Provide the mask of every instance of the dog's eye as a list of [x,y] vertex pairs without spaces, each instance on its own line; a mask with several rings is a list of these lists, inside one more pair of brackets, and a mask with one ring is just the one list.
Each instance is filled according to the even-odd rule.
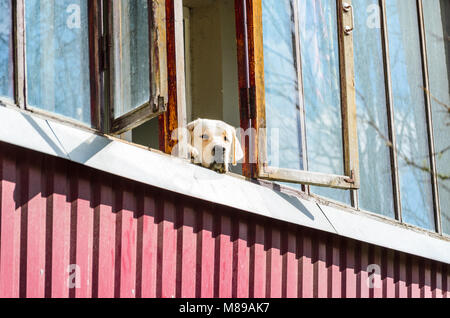
[[225,142],[229,141],[228,137],[226,136],[224,136],[224,140]]
[[209,140],[209,136],[206,134],[205,134],[200,137],[204,140]]

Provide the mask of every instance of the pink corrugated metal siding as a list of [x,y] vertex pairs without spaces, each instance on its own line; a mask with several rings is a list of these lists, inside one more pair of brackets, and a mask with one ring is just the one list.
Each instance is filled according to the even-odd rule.
[[[102,173],[70,162],[0,143],[0,297],[449,297],[450,273],[448,265],[423,259],[297,226],[290,225],[192,199]],[[368,264],[380,264],[381,288],[370,289],[366,281],[372,274],[366,271]],[[79,266],[80,288],[68,288],[71,263]]]

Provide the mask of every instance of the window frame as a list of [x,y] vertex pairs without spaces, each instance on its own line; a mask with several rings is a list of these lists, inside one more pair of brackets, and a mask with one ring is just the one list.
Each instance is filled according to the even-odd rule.
[[103,123],[101,118],[102,110],[102,104],[101,89],[102,85],[100,68],[101,58],[99,42],[101,29],[101,0],[88,1],[88,27],[89,37],[88,42],[89,54],[90,96],[91,124],[87,124],[66,116],[41,109],[27,103],[27,91],[26,56],[26,49],[25,44],[26,40],[25,17],[25,0],[12,0],[13,42],[14,66],[14,100],[12,101],[5,97],[0,97],[4,105],[11,107],[17,107],[23,110],[59,120],[80,127],[102,131]]
[[[353,10],[344,11],[342,0],[337,0],[337,16],[338,24],[336,28],[338,33],[341,83],[341,96],[344,175],[336,175],[307,171],[305,126],[301,69],[298,67],[299,91],[299,97],[302,110],[300,113],[301,119],[299,124],[301,128],[305,170],[296,170],[267,166],[267,141],[265,133],[266,125],[264,69],[264,59],[262,13],[262,0],[249,1],[243,0],[236,0],[236,9],[238,48],[238,61],[240,72],[240,102],[241,124],[244,131],[250,128],[256,129],[256,135],[252,134],[248,143],[242,139],[246,152],[246,163],[244,163],[244,173],[246,177],[301,184],[305,186],[319,186],[350,190],[357,190],[360,184],[359,179],[359,162],[356,109],[356,96],[354,78],[353,43],[353,34],[344,28],[353,26]],[[298,10],[294,9],[295,13],[296,35],[296,60],[300,63],[298,16]],[[246,22],[239,24],[239,18]],[[351,5],[352,1],[345,1]],[[294,7],[298,6],[295,0]]]
[[[360,182],[357,125],[355,79],[353,52],[353,35],[345,35],[345,26],[351,26],[353,17],[343,12],[343,2],[351,5],[352,1],[337,0],[338,8],[338,24],[341,82],[341,92],[343,115],[343,128],[345,176],[341,176],[304,171],[268,167],[264,162],[267,149],[266,137],[262,131],[266,127],[264,85],[264,64],[262,22],[262,0],[235,0],[236,10],[238,53],[241,126],[245,131],[252,127],[259,132],[250,136],[248,141],[245,135],[241,143],[245,145],[246,161],[243,166],[244,176],[248,178],[295,183],[303,184],[302,190],[315,197],[320,197],[310,192],[309,186],[326,186],[339,189],[350,190],[352,208],[360,211],[358,194]],[[441,209],[439,193],[437,165],[434,139],[432,107],[428,69],[427,43],[423,7],[423,0],[416,0],[417,11],[419,22],[419,30],[423,77],[428,142],[429,148],[430,175],[433,197],[433,205],[435,225],[435,234],[447,236],[442,229]],[[389,142],[396,146],[396,138],[394,116],[395,111],[393,103],[392,80],[390,69],[389,42],[386,9],[386,0],[378,0],[380,8],[380,17],[386,90]],[[391,174],[393,189],[395,220],[403,224],[399,177],[399,161],[397,147],[390,147],[391,165]],[[256,164],[248,159],[257,158]],[[329,199],[321,197],[324,201],[333,202]],[[333,186],[335,182],[339,183],[343,186]],[[371,214],[377,211],[364,211]]]
[[109,118],[108,132],[114,135],[119,135],[163,114],[167,108],[168,96],[167,73],[166,29],[166,10],[164,1],[148,0],[149,34],[149,69],[150,97],[148,101],[115,119],[114,110],[115,103],[114,94],[115,90],[121,79],[116,79],[116,65],[119,65],[120,61],[116,59],[114,50],[116,41],[120,41],[114,32],[115,26],[121,21],[119,17],[120,13],[117,7],[118,1],[106,0],[107,23],[106,32],[103,40],[105,53],[109,62],[108,68],[109,96],[108,110]]
[[[433,124],[432,103],[430,93],[430,87],[426,33],[426,29],[424,17],[423,0],[415,0],[416,6],[418,22],[419,41],[421,58],[421,63],[420,67],[423,75],[424,105],[425,110],[428,147],[428,159],[430,167],[430,178],[432,194],[435,230],[439,235],[444,235],[442,227],[441,211],[438,180]],[[392,82],[390,59],[390,45],[388,33],[387,10],[387,4],[386,0],[379,0],[381,24],[381,32],[383,44],[383,55],[384,61],[388,118],[388,122],[389,142],[394,146],[390,147],[391,157],[391,168],[395,216],[396,221],[403,223],[401,191],[399,171],[399,156],[397,146],[397,140],[395,128],[395,112]]]
[[127,131],[153,118],[160,116],[167,110],[168,98],[168,84],[166,47],[167,43],[166,32],[166,5],[164,1],[148,0],[149,13],[153,19],[149,19],[150,41],[150,70],[149,75],[152,95],[149,102],[114,120],[111,95],[112,89],[108,84],[112,83],[109,70],[114,68],[114,60],[110,54],[111,43],[114,39],[109,32],[109,26],[111,25],[109,3],[113,0],[87,0],[88,9],[89,59],[91,124],[87,124],[66,116],[41,109],[27,104],[27,96],[26,51],[25,43],[26,39],[25,18],[25,0],[12,0],[12,30],[13,42],[14,96],[13,100],[7,97],[0,97],[0,103],[8,107],[17,108],[86,129],[117,136],[121,131]]

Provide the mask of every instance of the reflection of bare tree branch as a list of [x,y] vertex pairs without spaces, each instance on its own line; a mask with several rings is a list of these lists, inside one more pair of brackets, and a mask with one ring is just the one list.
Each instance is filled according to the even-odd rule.
[[[380,138],[382,138],[386,145],[394,149],[399,157],[407,164],[422,171],[427,173],[434,174],[434,172],[427,165],[423,165],[418,163],[406,155],[402,152],[392,143],[388,137],[384,135],[384,134],[375,122],[371,119],[367,120],[359,116],[360,120],[364,122],[370,126],[376,131]],[[436,173],[436,177],[441,180],[444,181],[450,180],[450,175],[443,174],[439,173]],[[438,156],[442,156],[445,152],[450,151],[450,146],[449,146],[433,155]],[[445,105],[448,109],[448,106],[442,103],[439,104]]]
[[[450,118],[450,106],[437,99],[428,89],[424,88],[423,88],[425,91],[437,105],[442,106],[442,107],[445,111]],[[450,122],[449,122],[445,124],[448,126],[450,126]]]

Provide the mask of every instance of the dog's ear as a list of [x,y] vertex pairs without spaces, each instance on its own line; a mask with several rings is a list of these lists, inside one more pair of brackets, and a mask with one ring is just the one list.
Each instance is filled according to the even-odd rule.
[[236,166],[238,161],[239,161],[244,158],[244,154],[239,140],[237,137],[236,130],[235,128],[232,128],[233,141],[232,142],[232,149],[231,154],[232,158],[231,159],[233,166]]
[[186,128],[190,133],[194,132],[194,130],[202,120],[203,119],[198,119],[194,121],[193,121],[186,126]]
[[196,125],[199,120],[196,120],[192,122],[187,125],[186,128],[188,130],[191,132],[193,131]]

